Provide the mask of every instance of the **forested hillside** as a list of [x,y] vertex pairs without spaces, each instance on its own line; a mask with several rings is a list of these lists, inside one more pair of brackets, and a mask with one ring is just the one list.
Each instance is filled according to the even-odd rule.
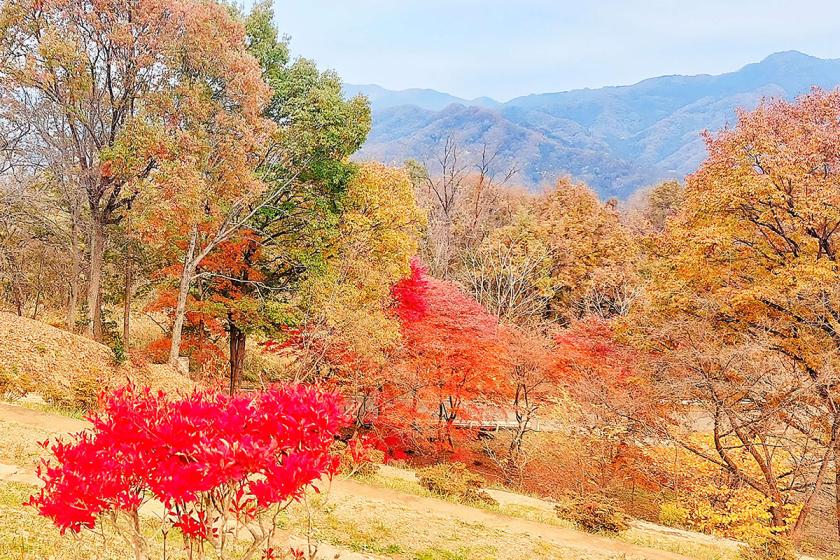
[[[0,5],[0,364],[0,560],[168,560],[509,560],[513,559],[793,560],[800,554],[836,559],[840,546],[840,91],[832,86],[839,63],[784,52],[730,75],[656,78],[631,86],[520,98],[497,107],[450,104],[440,110],[398,105],[382,90],[348,97],[339,74],[294,55],[269,0],[241,9],[219,0],[8,0]],[[383,136],[413,153],[391,164],[366,159]],[[432,91],[397,94],[436,107],[449,101]],[[428,155],[413,151],[400,123],[419,133]],[[624,195],[641,186],[625,204],[607,195]]]
[[840,84],[840,60],[823,60],[794,51],[777,53],[737,71],[721,75],[667,76],[648,79],[633,85],[530,95],[499,104],[487,99],[466,100],[427,90],[385,91],[376,87],[345,85],[345,92],[369,95],[373,110],[373,126],[367,142],[355,157],[399,164],[408,159],[433,161],[443,141],[450,136],[460,145],[465,161],[476,163],[485,144],[499,153],[499,164],[519,167],[518,181],[533,188],[550,185],[557,176],[568,174],[591,185],[603,197],[625,198],[639,188],[663,179],[681,179],[698,168],[706,154],[700,132],[735,123],[737,109],[753,109],[763,98],[776,97],[790,99],[817,86],[830,89]]

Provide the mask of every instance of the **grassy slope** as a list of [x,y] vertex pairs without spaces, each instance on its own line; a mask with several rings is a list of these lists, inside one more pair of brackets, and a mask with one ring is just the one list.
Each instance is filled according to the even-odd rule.
[[36,391],[44,398],[58,402],[72,399],[74,387],[95,392],[98,387],[122,385],[129,380],[139,383],[170,390],[189,387],[189,381],[173,369],[163,365],[133,366],[129,364],[117,365],[112,351],[106,346],[79,335],[34,320],[0,311],[0,393],[5,383],[14,388]]
[[[484,520],[493,518],[474,510],[473,519],[464,516],[472,508],[434,498],[402,471],[396,474],[386,467],[382,474],[360,481],[336,482],[331,492],[310,495],[308,499],[314,527],[314,539],[349,552],[362,553],[363,557],[390,558],[405,560],[489,560],[517,558],[541,559],[604,560],[611,558],[642,559],[645,555],[589,551],[584,547],[569,548],[530,532],[514,530]],[[53,558],[84,560],[128,557],[124,543],[114,534],[96,535],[86,533],[77,538],[61,537],[49,522],[36,516],[33,510],[22,505],[35,486],[0,481],[0,560]],[[5,444],[0,452],[0,463],[13,464],[29,469],[43,452],[34,442],[55,435],[56,431],[40,422],[45,416],[38,416],[39,424],[33,425],[0,419],[0,434]],[[730,558],[727,551],[709,546],[691,546],[684,541],[656,538],[650,533],[643,533],[623,537],[628,544],[647,539],[647,545],[701,559]],[[545,524],[546,528],[568,526],[553,517],[529,497],[524,505],[514,501],[484,510],[514,519],[528,519]],[[304,535],[309,519],[307,508],[302,504],[293,507],[283,519],[284,530],[297,535]],[[170,552],[176,551],[172,558],[182,557],[178,539],[170,540]],[[395,500],[376,492],[377,487],[397,490]],[[157,538],[154,553],[160,554],[163,542]],[[584,544],[589,537],[581,534]]]
[[[505,523],[504,519],[537,521],[550,533],[551,527],[569,531],[568,525],[554,517],[549,506],[524,496],[481,511],[431,497],[408,473],[384,469],[381,474],[362,481],[339,484],[329,493],[309,496],[315,539],[342,549],[341,558],[392,558],[402,560],[486,560],[523,558],[536,559],[603,560],[610,558],[644,558],[632,544],[636,543],[705,560],[732,558],[729,550],[667,538],[653,533],[635,530],[622,537],[632,554],[617,554],[612,550],[623,545],[617,540],[599,552],[587,549],[586,543],[598,541],[580,533],[582,546],[570,548],[538,535],[540,525]],[[38,390],[46,392],[69,391],[74,379],[90,377],[112,383],[128,378],[158,386],[174,377],[174,386],[185,384],[174,371],[115,366],[110,349],[87,339],[38,322],[0,312],[0,372],[30,378]],[[49,558],[65,560],[121,559],[131,557],[118,535],[86,533],[78,537],[60,536],[47,520],[38,517],[32,509],[22,505],[35,486],[0,479],[0,560],[23,560]],[[0,464],[20,466],[20,471],[31,473],[43,452],[36,442],[83,426],[78,421],[19,408],[7,409],[0,417]],[[305,535],[310,516],[304,505],[293,506],[283,520],[286,533]],[[184,558],[179,539],[170,536],[169,558]],[[157,537],[151,557],[161,557],[163,542]],[[389,494],[374,489],[397,490]]]

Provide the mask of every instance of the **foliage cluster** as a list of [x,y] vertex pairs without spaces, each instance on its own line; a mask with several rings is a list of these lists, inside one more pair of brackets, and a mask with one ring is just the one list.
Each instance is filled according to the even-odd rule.
[[629,518],[615,501],[605,496],[594,493],[583,495],[567,495],[560,499],[555,507],[555,511],[559,518],[572,522],[583,530],[590,532],[621,533],[629,528]]
[[184,547],[201,559],[209,548],[224,559],[244,529],[252,540],[240,559],[269,553],[279,513],[324,475],[336,472],[339,459],[329,453],[333,438],[346,421],[339,396],[308,386],[281,386],[249,396],[229,396],[208,390],[173,399],[161,392],[125,387],[114,392],[104,401],[102,411],[89,416],[94,427],[67,441],[57,441],[48,445],[53,458],[44,461],[37,471],[45,486],[28,502],[63,531],[78,532],[105,522],[124,535],[139,559],[145,557],[148,544],[139,530],[139,508],[152,499],[164,505],[159,530],[164,537],[174,528],[183,536]]
[[441,463],[418,470],[417,475],[421,486],[436,494],[455,498],[466,503],[475,502],[481,502],[487,504],[496,504],[495,500],[481,488],[487,483],[483,477],[469,470],[463,463],[457,462],[453,463]]

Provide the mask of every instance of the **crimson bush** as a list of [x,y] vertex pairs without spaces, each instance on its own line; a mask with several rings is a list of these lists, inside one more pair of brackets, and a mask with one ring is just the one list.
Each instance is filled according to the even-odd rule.
[[[326,474],[333,475],[339,460],[328,451],[336,433],[348,423],[340,396],[307,385],[277,386],[256,394],[232,396],[214,391],[197,391],[185,397],[170,398],[164,393],[125,387],[103,399],[102,411],[91,415],[92,429],[76,435],[70,440],[44,444],[53,455],[39,466],[38,473],[45,486],[28,502],[60,528],[61,532],[94,528],[99,519],[128,517],[128,538],[133,544],[137,558],[146,558],[147,546],[139,529],[138,507],[153,498],[163,504],[166,514],[160,523],[164,535],[172,526],[180,529],[192,557],[195,552],[200,559],[209,545],[221,559],[227,557],[233,535],[246,526],[253,540],[241,558],[250,558],[257,554],[274,555],[266,548],[273,535],[277,514],[291,502],[301,498],[306,488]],[[268,522],[256,522],[268,515]]]

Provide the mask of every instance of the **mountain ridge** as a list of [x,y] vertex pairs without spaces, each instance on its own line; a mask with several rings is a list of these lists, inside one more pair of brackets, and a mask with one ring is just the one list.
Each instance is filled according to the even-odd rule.
[[346,95],[361,93],[369,97],[374,114],[372,134],[355,158],[398,164],[407,159],[433,160],[443,140],[452,135],[467,162],[475,162],[484,144],[499,152],[498,167],[520,167],[519,182],[536,190],[565,174],[587,182],[603,197],[626,197],[642,186],[665,179],[681,179],[696,168],[706,155],[700,133],[704,130],[715,130],[734,122],[737,108],[752,109],[764,98],[792,98],[816,87],[831,89],[840,85],[840,59],[822,59],[796,51],[781,51],[731,72],[719,74],[671,75],[648,78],[632,84],[523,95],[502,103],[485,97],[469,101],[440,91],[417,88],[395,91],[372,85],[362,86],[345,85]]

